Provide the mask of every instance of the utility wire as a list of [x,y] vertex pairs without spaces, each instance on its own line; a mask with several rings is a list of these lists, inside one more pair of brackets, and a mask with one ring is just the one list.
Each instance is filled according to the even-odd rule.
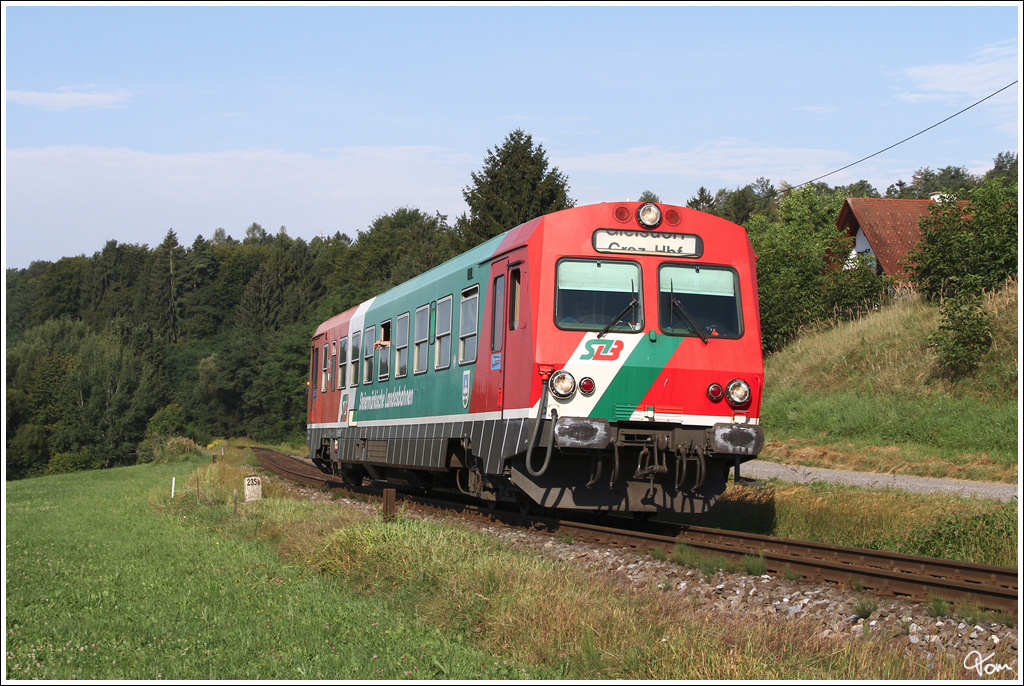
[[958,112],[929,127],[877,152],[838,169],[796,186],[790,188],[789,190],[794,190],[849,168],[864,161],[887,151],[928,131],[963,113],[1000,93],[1005,90],[1017,84],[1018,80],[1015,81],[989,95]]

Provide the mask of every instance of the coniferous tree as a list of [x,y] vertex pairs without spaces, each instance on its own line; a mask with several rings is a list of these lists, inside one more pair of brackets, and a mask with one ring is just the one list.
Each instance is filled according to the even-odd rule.
[[179,244],[174,229],[168,231],[162,243],[154,251],[150,272],[149,285],[146,301],[145,318],[153,328],[155,333],[166,341],[173,343],[178,341],[183,327],[182,297],[185,268],[185,251]]
[[701,186],[698,190],[697,194],[689,199],[686,204],[687,207],[700,211],[709,213],[713,211],[715,198],[706,187]]
[[493,151],[489,150],[482,170],[471,174],[473,184],[464,188],[463,195],[470,209],[468,218],[464,215],[458,220],[458,227],[467,249],[541,215],[573,207],[576,201],[569,197],[568,178],[555,167],[550,168],[543,145],[534,146],[531,136],[518,128],[509,134],[501,146]]

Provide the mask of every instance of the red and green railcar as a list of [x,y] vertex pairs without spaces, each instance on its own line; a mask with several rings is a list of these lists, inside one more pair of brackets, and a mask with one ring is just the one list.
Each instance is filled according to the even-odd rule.
[[310,456],[322,469],[354,481],[368,477],[424,487],[456,487],[483,500],[549,508],[631,512],[705,512],[725,489],[729,471],[758,455],[764,442],[759,416],[764,375],[754,254],[743,227],[685,207],[629,202],[583,206],[539,217],[490,240],[456,258],[321,324],[312,338],[307,419]]

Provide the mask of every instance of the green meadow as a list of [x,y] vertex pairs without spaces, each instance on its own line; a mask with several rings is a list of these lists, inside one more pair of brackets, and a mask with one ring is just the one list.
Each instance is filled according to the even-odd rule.
[[[196,491],[186,483],[197,466],[194,462],[119,468],[24,480],[6,484],[7,630],[6,678],[59,680],[290,679],[484,679],[533,678],[543,675],[538,669],[499,662],[467,641],[419,623],[377,598],[344,587],[337,579],[282,560],[269,540],[225,535],[216,525],[184,505],[189,497],[194,511]],[[169,507],[172,478],[176,478],[176,500],[184,509]]]
[[[825,639],[816,623],[716,614],[683,593],[668,593],[663,586],[633,589],[567,564],[516,550],[478,532],[400,514],[393,520],[328,499],[308,500],[278,481],[264,481],[263,500],[234,508],[234,492],[254,470],[251,450],[231,446],[214,465],[208,455],[191,460],[28,479],[7,484],[7,679],[250,680],[477,680],[626,679],[630,680],[947,679],[965,678],[961,656],[941,656],[926,662],[904,653],[893,635]],[[171,479],[176,478],[176,498],[170,499]]]

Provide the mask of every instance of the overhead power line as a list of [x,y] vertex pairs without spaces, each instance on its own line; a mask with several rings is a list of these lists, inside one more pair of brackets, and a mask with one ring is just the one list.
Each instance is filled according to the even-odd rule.
[[891,149],[920,135],[950,120],[1000,93],[1005,90],[1017,84],[1018,80],[1015,81],[948,117],[910,136],[879,151],[838,169],[798,185],[791,188],[793,190],[812,183],[849,168]]

